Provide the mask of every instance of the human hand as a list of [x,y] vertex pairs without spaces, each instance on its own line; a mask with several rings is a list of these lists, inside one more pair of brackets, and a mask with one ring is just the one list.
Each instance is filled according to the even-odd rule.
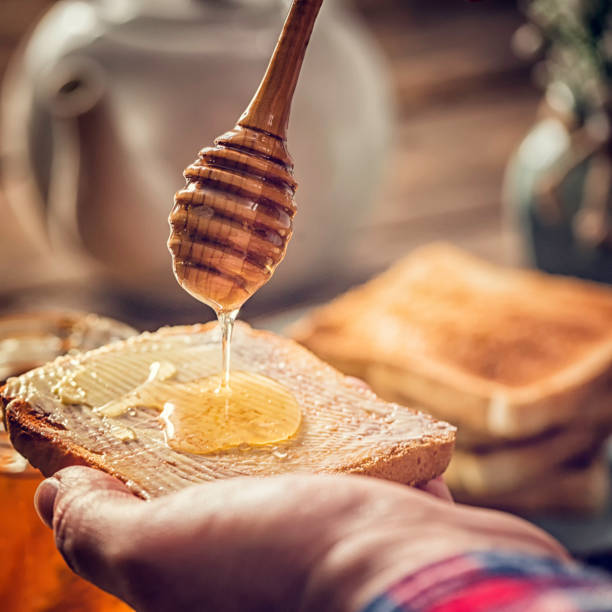
[[429,563],[460,553],[481,550],[509,550],[564,559],[566,554],[556,542],[535,527],[510,515],[455,505],[410,487],[364,477],[296,474],[266,478],[236,478],[195,486],[150,502],[139,500],[120,482],[97,470],[72,466],[41,483],[35,500],[40,515],[54,530],[57,545],[72,570],[143,612],[211,610],[221,611],[248,610],[284,611],[357,610],[395,581]]

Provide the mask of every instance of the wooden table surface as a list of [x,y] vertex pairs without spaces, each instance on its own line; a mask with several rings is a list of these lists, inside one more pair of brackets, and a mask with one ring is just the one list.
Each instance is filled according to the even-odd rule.
[[[470,3],[457,0],[438,0],[431,7],[415,0],[354,0],[366,23],[388,59],[398,113],[395,146],[383,188],[373,212],[363,225],[351,260],[360,262],[360,270],[349,270],[337,289],[385,267],[416,245],[435,240],[449,240],[496,261],[517,261],[518,255],[510,225],[504,221],[501,192],[505,163],[534,120],[540,92],[530,82],[529,67],[512,55],[510,43],[513,32],[523,19],[513,2],[490,2]],[[50,258],[34,252],[0,194],[0,206],[4,221],[0,226],[0,282],[4,292],[0,309],[14,307],[12,296],[25,288],[53,284],[63,273],[49,262]],[[47,0],[1,0],[0,5],[0,75],[19,38],[51,2]]]

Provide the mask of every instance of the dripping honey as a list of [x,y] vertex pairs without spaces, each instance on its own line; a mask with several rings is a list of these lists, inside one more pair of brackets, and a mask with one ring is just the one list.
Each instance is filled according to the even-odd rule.
[[299,426],[301,418],[300,408],[292,394],[283,386],[269,378],[257,374],[239,371],[231,375],[231,342],[234,323],[240,310],[236,309],[228,312],[221,311],[217,312],[222,338],[222,374],[175,389],[164,403],[161,415],[167,444],[177,450],[199,454],[212,452],[242,445],[261,445],[284,441],[294,435]]
[[239,311],[239,309],[228,311],[217,311],[217,317],[221,329],[222,345],[222,369],[221,386],[227,391],[229,387],[231,367],[231,341],[234,323]]

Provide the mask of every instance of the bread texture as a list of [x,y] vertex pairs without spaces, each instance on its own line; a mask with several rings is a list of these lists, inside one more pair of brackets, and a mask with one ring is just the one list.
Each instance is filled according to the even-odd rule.
[[550,428],[577,420],[586,405],[607,400],[607,410],[612,408],[609,386],[612,369],[612,290],[596,284],[491,265],[447,244],[434,244],[415,251],[381,275],[313,312],[289,330],[293,338],[345,373],[362,378],[381,396],[394,401],[408,401],[422,406],[435,415],[481,435],[512,439],[535,435]]
[[[413,485],[425,482],[441,474],[449,464],[454,444],[455,428],[424,413],[380,400],[359,381],[346,377],[292,341],[267,332],[255,331],[245,324],[236,324],[232,349],[233,368],[265,374],[290,389],[302,410],[302,423],[296,435],[280,444],[232,448],[203,455],[179,452],[165,445],[158,413],[140,406],[117,418],[104,417],[95,409],[107,401],[119,398],[144,381],[147,365],[171,355],[180,381],[195,380],[202,376],[199,358],[203,351],[220,350],[220,333],[216,323],[186,327],[165,328],[91,351],[64,357],[7,382],[0,397],[5,422],[15,448],[47,476],[64,466],[78,464],[96,467],[124,481],[139,496],[152,499],[198,482],[243,475],[262,476],[291,471],[364,474]],[[60,400],[56,391],[58,383],[77,372],[94,373],[100,384],[95,395],[71,404]]]

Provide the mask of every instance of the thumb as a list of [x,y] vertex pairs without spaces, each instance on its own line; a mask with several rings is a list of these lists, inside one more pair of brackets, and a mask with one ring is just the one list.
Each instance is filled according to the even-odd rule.
[[116,573],[119,560],[126,545],[130,540],[130,534],[140,519],[140,513],[144,502],[135,497],[120,481],[100,471],[89,468],[75,466],[63,469],[39,485],[34,500],[36,509],[44,523],[54,530],[56,546],[72,570],[106,590],[122,596],[116,592],[118,583]]

